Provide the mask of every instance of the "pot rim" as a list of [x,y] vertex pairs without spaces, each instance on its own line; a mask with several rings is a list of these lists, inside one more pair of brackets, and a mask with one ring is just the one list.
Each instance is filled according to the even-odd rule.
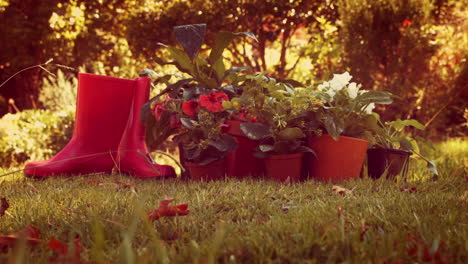
[[225,161],[225,159],[224,158],[216,160],[204,165],[200,165],[200,164],[188,161],[185,161],[184,164],[185,165],[188,167],[200,167],[212,165],[220,165],[224,163]]
[[[340,135],[337,142],[342,138],[345,140],[354,140],[368,143],[369,141],[364,139]],[[335,141],[332,137],[331,135],[327,134],[323,134],[320,136],[309,135],[309,138],[314,139],[312,138],[328,137]]]
[[398,149],[388,148],[371,148],[366,151],[370,152],[374,152],[378,151],[383,152],[388,152],[402,154],[412,155],[412,152],[407,150]]
[[305,154],[302,152],[298,152],[300,153],[283,154],[274,154],[264,159],[276,160],[278,160],[293,159],[299,157],[301,157]]

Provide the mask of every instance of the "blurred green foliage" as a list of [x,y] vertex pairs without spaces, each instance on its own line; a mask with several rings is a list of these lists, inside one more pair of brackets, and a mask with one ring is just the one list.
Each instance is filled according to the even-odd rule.
[[19,165],[30,159],[33,160],[41,160],[50,157],[62,149],[71,137],[74,121],[74,111],[64,111],[34,110],[25,110],[16,114],[8,114],[0,119],[0,167],[7,167]]
[[[437,137],[467,135],[464,116],[467,98],[466,88],[468,72],[467,64],[468,40],[466,33],[468,11],[464,1],[448,0],[360,0],[294,1],[272,0],[215,0],[211,1],[191,0],[156,1],[144,0],[1,0],[0,5],[0,41],[2,48],[0,55],[0,83],[24,67],[42,63],[53,56],[54,62],[76,68],[83,66],[82,71],[132,78],[144,68],[157,69],[161,75],[175,71],[173,66],[157,67],[154,58],[167,56],[156,43],[174,44],[172,26],[196,23],[208,23],[208,32],[229,31],[233,32],[250,31],[256,35],[259,43],[240,38],[224,54],[233,66],[249,66],[256,72],[268,71],[270,75],[293,78],[307,84],[317,84],[337,73],[348,71],[368,90],[387,90],[401,97],[389,108],[379,109],[387,117],[417,119],[428,127],[421,135]],[[10,97],[20,110],[37,107],[60,109],[61,99],[51,106],[55,99],[40,94],[41,87],[50,87],[49,80],[43,82],[45,72],[35,69],[18,75],[0,89],[0,116],[14,109],[10,103]],[[215,36],[208,34],[206,43],[210,45]],[[63,84],[57,84],[58,89],[69,89]],[[200,52],[207,52],[205,45]]]

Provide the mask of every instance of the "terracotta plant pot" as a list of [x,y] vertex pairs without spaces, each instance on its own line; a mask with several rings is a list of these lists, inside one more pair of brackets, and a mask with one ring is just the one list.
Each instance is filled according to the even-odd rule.
[[302,158],[305,153],[293,153],[295,154],[278,155],[274,155],[264,159],[266,176],[269,180],[270,179],[282,182],[286,181],[289,178],[291,182],[298,182],[300,179],[302,167]]
[[335,182],[359,177],[366,154],[368,145],[368,141],[356,138],[340,136],[338,141],[335,141],[328,133],[321,136],[309,136],[308,141],[308,145],[316,153],[317,157],[311,155],[309,159],[309,177],[323,181],[330,181]]
[[263,176],[264,169],[262,160],[253,156],[254,149],[258,146],[258,142],[251,140],[245,136],[242,132],[240,128],[241,121],[233,120],[227,121],[228,127],[224,132],[234,137],[238,145],[237,149],[233,152],[228,153],[226,161],[227,163],[227,177],[242,178],[249,176],[256,178]]
[[220,180],[224,179],[226,170],[225,159],[214,161],[210,163],[205,165],[201,165],[194,163],[186,161],[184,165],[187,167],[191,179],[194,180],[203,181]]
[[385,149],[379,148],[377,149],[370,149],[367,151],[368,163],[368,173],[370,177],[375,179],[380,178],[387,170],[387,178],[390,179],[394,178],[396,175],[400,174],[404,177],[408,171],[409,163],[409,157],[411,154],[411,152],[403,150],[391,149]]

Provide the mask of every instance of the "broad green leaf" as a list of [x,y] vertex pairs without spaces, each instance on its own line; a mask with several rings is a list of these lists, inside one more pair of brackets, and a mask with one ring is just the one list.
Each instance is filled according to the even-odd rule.
[[155,119],[152,112],[151,105],[152,101],[147,101],[140,109],[140,121],[147,126],[148,126],[149,123],[151,119]]
[[180,118],[180,120],[183,126],[184,125],[186,128],[191,129],[192,129],[194,124],[193,121],[194,123],[194,121],[188,118]]
[[142,77],[155,78],[159,77],[159,74],[158,74],[154,71],[150,69],[146,68],[138,74],[140,75],[138,76]]
[[344,130],[344,121],[341,119],[337,119],[330,115],[327,115],[324,122],[325,128],[326,129],[328,134],[333,137],[334,140],[337,141],[340,135]]
[[303,138],[305,137],[305,135],[301,129],[296,127],[291,127],[293,128],[286,128],[280,131],[278,135],[280,139],[285,140],[293,140]]
[[217,149],[222,152],[231,152],[235,150],[237,146],[237,144],[234,138],[231,136],[227,134],[223,134],[219,139],[215,140],[208,140],[208,142],[209,144]]
[[195,72],[194,66],[191,60],[186,53],[181,50],[174,47],[168,46],[167,48],[171,56],[176,62],[180,68],[179,70],[191,74],[193,77]]
[[251,69],[248,67],[233,67],[224,72],[224,74],[221,79],[223,80],[226,79],[229,74],[234,73],[240,72],[243,71],[247,71]]
[[314,150],[306,146],[299,146],[296,151],[298,153],[310,153],[317,158],[317,156],[315,152],[316,151],[312,151]]
[[272,136],[270,130],[269,126],[266,125],[262,123],[242,123],[241,122],[240,127],[242,131],[249,139],[256,140],[260,140],[265,139]]
[[[186,79],[180,80],[175,83],[170,85],[165,89],[164,88],[163,92],[169,93],[171,97],[175,98],[183,86],[193,81],[195,79],[190,78],[188,79]],[[161,93],[162,95],[162,92]]]
[[251,33],[249,32],[231,33],[233,32],[220,32],[216,35],[214,45],[209,56],[209,60],[212,65],[216,63],[217,60],[221,58],[223,52],[235,38],[246,36],[251,38],[258,42],[257,38]]
[[424,130],[425,128],[426,127],[416,120],[412,119],[408,120],[402,120],[398,119],[398,120],[386,123],[392,127],[396,130],[399,131],[405,127],[407,126],[411,126],[417,129]]
[[355,99],[357,101],[365,104],[369,103],[384,104],[390,104],[394,101],[393,100],[390,93],[381,91],[367,91],[367,92],[360,95]]
[[183,48],[190,59],[193,60],[196,55],[200,49],[203,43],[205,35],[206,29],[206,24],[194,24],[188,25],[178,26],[174,27],[174,31],[175,37],[177,41]]
[[274,150],[274,146],[272,145],[262,144],[261,143],[258,147],[260,151],[265,152],[269,152]]
[[293,89],[295,88],[290,87],[289,85],[285,85],[285,88],[288,93],[292,95],[293,95],[297,92]]
[[217,78],[218,84],[221,85],[226,70],[225,67],[223,60],[217,60],[215,64],[213,65],[213,69],[215,70]]
[[413,145],[407,138],[401,137],[399,141],[400,145],[400,149],[410,151],[414,150]]
[[278,81],[283,83],[288,84],[295,88],[300,87],[306,87],[305,85],[298,81],[291,79],[279,79]]
[[439,176],[437,168],[434,160],[428,160],[426,166],[432,173],[438,176]]

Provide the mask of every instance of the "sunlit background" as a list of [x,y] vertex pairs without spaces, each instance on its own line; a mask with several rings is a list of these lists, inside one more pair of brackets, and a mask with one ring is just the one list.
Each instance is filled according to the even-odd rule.
[[468,97],[467,89],[468,19],[467,2],[458,0],[328,0],[324,1],[310,0],[297,1],[291,0],[163,0],[159,1],[139,0],[0,0],[0,84],[21,69],[43,63],[52,57],[54,65],[47,65],[46,69],[35,68],[21,73],[0,88],[0,156],[3,167],[49,156],[61,149],[68,140],[72,131],[76,93],[76,72],[57,65],[65,65],[80,71],[134,79],[143,68],[151,68],[162,75],[177,72],[172,66],[158,66],[153,58],[166,56],[156,43],[174,44],[172,26],[205,22],[208,26],[206,44],[210,44],[215,33],[220,31],[253,32],[258,38],[258,43],[245,38],[240,39],[224,54],[233,65],[250,67],[255,72],[266,71],[281,78],[291,78],[308,85],[315,85],[329,78],[334,73],[350,72],[354,81],[361,83],[365,89],[390,91],[400,97],[391,107],[377,110],[387,118],[415,118],[428,127],[417,135],[433,140],[466,136],[468,112],[466,104]]

